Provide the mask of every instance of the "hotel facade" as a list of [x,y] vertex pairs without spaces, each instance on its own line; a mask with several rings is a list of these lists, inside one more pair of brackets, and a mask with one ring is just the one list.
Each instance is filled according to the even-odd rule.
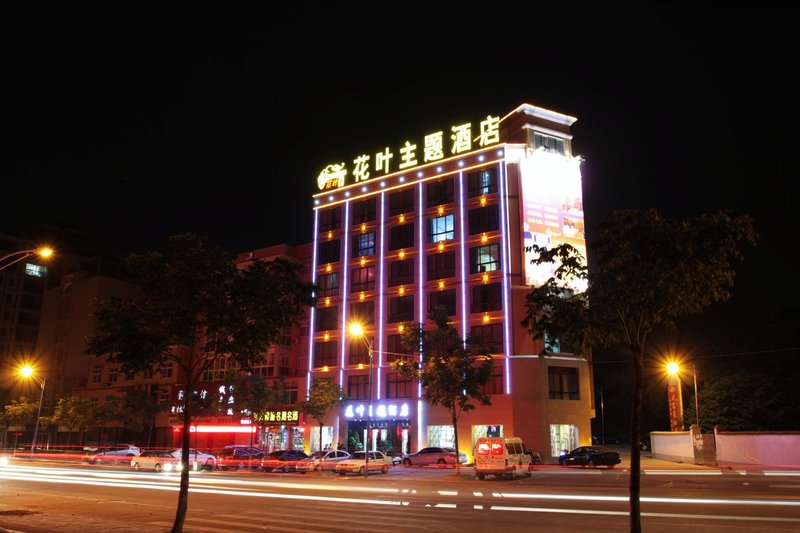
[[[409,452],[428,446],[453,446],[454,436],[448,411],[425,404],[420,386],[393,370],[391,362],[401,356],[425,357],[406,353],[399,344],[403,325],[410,322],[432,327],[427,315],[434,306],[444,306],[459,334],[492,348],[494,372],[487,389],[492,405],[480,406],[460,417],[458,430],[461,449],[469,455],[478,436],[518,436],[544,457],[557,457],[560,452],[591,441],[590,419],[594,416],[592,377],[589,354],[576,354],[552,340],[550,355],[541,356],[544,341],[536,340],[521,326],[526,293],[553,274],[550,268],[533,268],[526,247],[571,244],[585,254],[585,243],[580,158],[572,154],[570,128],[576,118],[525,103],[503,117],[488,115],[478,123],[453,125],[416,141],[351,158],[352,164],[333,162],[318,175],[319,193],[314,196],[314,231],[310,272],[312,281],[320,288],[317,307],[310,311],[305,390],[318,378],[334,380],[349,398],[330,425],[321,430],[310,420],[304,429],[311,449],[338,444],[362,450],[371,425],[370,448]],[[364,336],[353,338],[348,331],[353,322],[363,327]]]

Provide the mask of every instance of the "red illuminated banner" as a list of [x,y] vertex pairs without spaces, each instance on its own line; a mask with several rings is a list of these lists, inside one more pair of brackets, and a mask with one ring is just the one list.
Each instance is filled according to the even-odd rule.
[[670,431],[683,431],[683,425],[682,414],[683,412],[681,388],[679,378],[671,377],[670,376],[668,384],[668,402],[670,421]]

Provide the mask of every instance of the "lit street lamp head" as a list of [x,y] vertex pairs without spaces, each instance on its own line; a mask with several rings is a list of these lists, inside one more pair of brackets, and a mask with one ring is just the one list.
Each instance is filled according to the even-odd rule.
[[22,377],[28,378],[33,376],[33,368],[29,365],[24,365],[24,366],[20,368],[19,373]]
[[679,373],[680,369],[679,364],[675,362],[669,362],[667,365],[667,372],[671,375],[676,375]]
[[360,324],[356,323],[352,323],[350,326],[350,334],[354,336],[360,337],[364,337],[364,332],[363,328]]

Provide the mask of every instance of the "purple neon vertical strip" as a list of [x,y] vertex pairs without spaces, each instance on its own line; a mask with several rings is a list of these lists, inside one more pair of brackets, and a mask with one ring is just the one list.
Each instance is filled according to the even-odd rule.
[[347,340],[347,296],[349,292],[347,284],[349,267],[349,248],[348,244],[350,231],[351,229],[349,224],[350,202],[349,200],[344,204],[345,216],[345,221],[343,234],[344,236],[343,247],[341,251],[340,261],[343,277],[342,292],[342,296],[341,300],[342,304],[341,321],[342,325],[341,342],[341,363],[339,371],[339,386],[343,387],[344,372]]
[[466,343],[468,324],[468,319],[466,303],[466,290],[467,284],[465,252],[466,244],[466,239],[464,223],[464,205],[465,201],[464,190],[463,172],[459,172],[459,208],[460,230],[461,281],[461,302],[462,311],[461,315],[462,325],[462,338]]
[[[419,282],[418,286],[419,298],[419,323],[424,325],[425,321],[425,310],[424,301],[425,297],[424,290],[424,230],[425,222],[424,217],[423,194],[423,184],[420,182],[418,186],[418,234],[419,238],[418,255],[418,263],[419,269],[418,276]],[[418,398],[421,398],[422,392],[421,383],[418,383]],[[420,350],[419,364],[422,365],[422,353]]]
[[[307,374],[306,395],[308,401],[311,384],[311,378],[313,366],[314,348],[314,335],[315,313],[315,307],[312,306],[310,311],[309,332],[309,366]],[[319,209],[314,209],[314,229],[312,257],[312,283],[316,283],[317,257],[318,233],[318,221]]]
[[509,311],[508,301],[510,266],[510,252],[507,242],[509,238],[508,232],[507,191],[505,164],[504,159],[498,166],[500,177],[500,208],[501,236],[503,307],[504,348],[505,356],[505,373],[506,394],[511,394],[510,358],[512,348],[509,330]]
[[384,323],[383,319],[384,301],[384,252],[385,248],[384,241],[385,211],[385,192],[381,192],[380,199],[380,238],[379,267],[379,282],[377,294],[379,305],[378,328],[378,358],[377,381],[377,400],[381,400],[381,379],[383,360],[383,341]]

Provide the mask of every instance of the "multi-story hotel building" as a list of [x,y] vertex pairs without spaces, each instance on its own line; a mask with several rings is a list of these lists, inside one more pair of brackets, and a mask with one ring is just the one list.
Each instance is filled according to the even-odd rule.
[[[319,303],[310,313],[306,390],[316,378],[334,379],[349,397],[332,426],[323,429],[322,445],[342,443],[350,448],[364,446],[367,424],[372,425],[371,447],[407,451],[429,446],[452,446],[454,441],[450,417],[445,410],[425,405],[419,385],[395,372],[390,363],[403,352],[399,343],[403,323],[416,322],[431,326],[427,318],[430,309],[441,304],[447,308],[452,324],[465,339],[469,336],[494,347],[494,375],[487,387],[492,403],[463,415],[459,422],[461,450],[469,453],[478,436],[519,436],[545,456],[557,456],[560,451],[590,442],[590,419],[594,416],[590,361],[587,354],[575,354],[553,342],[554,354],[541,357],[542,347],[522,326],[525,297],[531,286],[549,278],[551,271],[532,267],[526,248],[533,244],[554,246],[566,241],[585,253],[580,158],[572,155],[570,127],[576,118],[525,103],[503,117],[490,115],[479,123],[454,125],[399,147],[388,147],[353,157],[352,164],[333,162],[318,176],[319,193],[314,196],[314,221],[312,281],[320,287]],[[312,449],[319,449],[319,429],[311,422],[306,428]],[[349,336],[348,328],[354,321],[363,326],[366,340]],[[375,355],[369,360],[369,345]]]

